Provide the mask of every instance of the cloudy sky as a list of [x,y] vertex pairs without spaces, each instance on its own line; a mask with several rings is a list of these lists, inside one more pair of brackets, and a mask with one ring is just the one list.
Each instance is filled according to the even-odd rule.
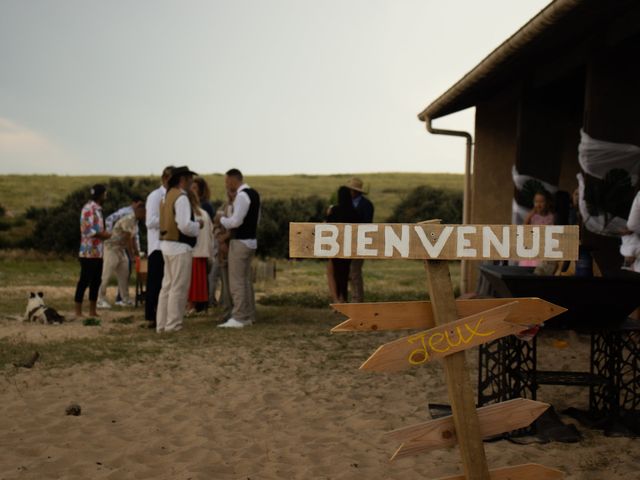
[[[0,173],[107,174],[157,174],[165,164],[187,164],[202,173],[222,172],[235,166],[250,174],[333,173],[401,171],[430,172],[463,172],[464,140],[428,135],[416,115],[549,2],[545,0],[448,0],[134,0],[0,0]],[[436,126],[473,130],[472,109],[435,122]]]

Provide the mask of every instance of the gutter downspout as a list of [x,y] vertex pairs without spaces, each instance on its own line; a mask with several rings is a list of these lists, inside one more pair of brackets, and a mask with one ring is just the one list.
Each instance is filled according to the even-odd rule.
[[[463,197],[463,215],[462,224],[468,224],[470,220],[470,204],[471,184],[472,162],[472,154],[473,138],[471,134],[465,131],[461,131],[432,128],[432,119],[430,115],[426,114],[424,118],[426,128],[429,133],[439,135],[443,135],[463,137],[466,139],[465,174]],[[467,293],[468,283],[467,278],[468,260],[462,260],[460,274],[460,293],[463,294]]]

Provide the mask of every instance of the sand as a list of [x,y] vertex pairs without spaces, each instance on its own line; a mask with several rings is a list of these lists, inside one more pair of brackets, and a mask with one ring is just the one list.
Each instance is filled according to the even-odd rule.
[[[166,341],[163,353],[141,361],[107,361],[83,364],[69,368],[47,368],[38,362],[32,370],[7,368],[0,378],[0,479],[415,479],[436,478],[461,472],[457,449],[439,450],[391,463],[388,459],[398,445],[383,438],[384,432],[428,419],[427,402],[446,402],[446,388],[439,364],[395,374],[362,373],[356,369],[377,343],[394,338],[390,333],[365,341],[354,339],[354,350],[340,348],[351,340],[328,335],[305,335],[303,326],[260,326],[265,337],[244,331],[222,332],[211,327],[211,335],[226,335],[229,341],[183,350]],[[563,470],[569,479],[639,479],[640,450],[635,439],[609,438],[596,431],[580,428],[585,438],[577,444],[516,445],[506,441],[484,444],[491,468],[534,462]],[[108,334],[109,329],[138,327],[112,324],[107,320],[101,327],[22,325],[10,320],[0,321],[0,334],[6,339],[25,337],[40,342]],[[584,407],[584,390],[544,387],[540,395],[560,409],[569,405]],[[584,355],[585,341],[575,341],[572,349],[551,349],[547,359],[556,364],[576,362],[575,350]],[[75,402],[83,408],[80,416],[65,416],[65,408]],[[475,351],[468,358],[473,368]]]

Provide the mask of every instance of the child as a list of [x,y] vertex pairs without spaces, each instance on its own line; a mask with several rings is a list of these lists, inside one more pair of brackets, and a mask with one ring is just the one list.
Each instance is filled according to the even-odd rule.
[[[526,217],[524,223],[526,225],[554,225],[554,215],[551,209],[548,192],[544,191],[538,191],[534,196],[533,208]],[[523,260],[519,262],[519,266],[536,267],[540,263],[536,260]]]

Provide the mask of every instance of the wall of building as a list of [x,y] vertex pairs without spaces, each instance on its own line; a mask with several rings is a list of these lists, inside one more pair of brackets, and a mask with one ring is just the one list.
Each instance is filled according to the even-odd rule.
[[[476,107],[473,168],[471,194],[470,222],[476,224],[511,224],[511,206],[513,194],[513,187],[511,168],[515,161],[517,148],[518,89],[503,91],[488,101],[479,103]],[[478,275],[477,262],[469,262],[467,282],[469,290],[474,290]]]

